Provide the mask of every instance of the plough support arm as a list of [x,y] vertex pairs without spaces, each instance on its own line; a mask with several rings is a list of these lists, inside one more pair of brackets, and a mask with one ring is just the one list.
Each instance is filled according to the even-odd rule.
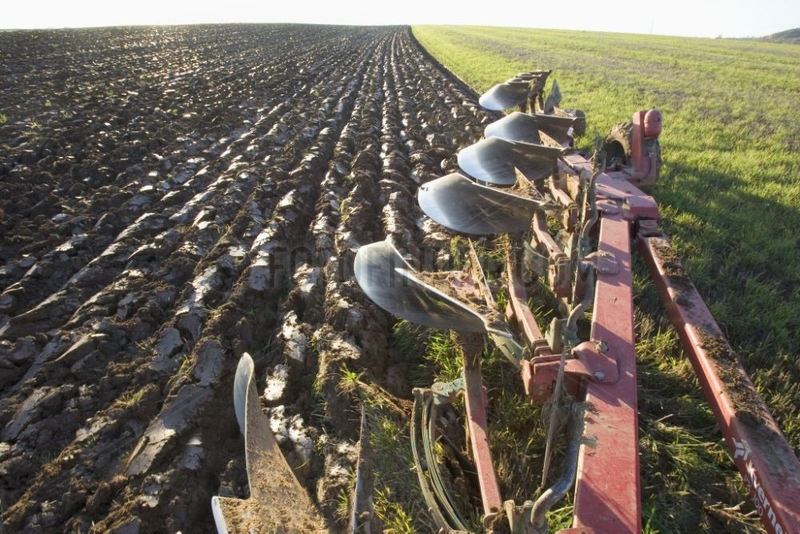
[[637,246],[646,262],[686,353],[693,366],[708,402],[723,434],[730,454],[743,478],[755,506],[766,529],[777,534],[800,532],[800,463],[752,383],[693,284],[687,276],[666,238],[641,231]]

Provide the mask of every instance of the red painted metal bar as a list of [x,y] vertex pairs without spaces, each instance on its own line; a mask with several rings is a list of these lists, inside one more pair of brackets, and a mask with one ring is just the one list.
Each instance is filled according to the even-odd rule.
[[561,221],[568,232],[572,232],[575,230],[578,218],[578,211],[576,201],[561,186],[558,180],[551,176],[548,182],[548,187],[551,194],[556,201],[564,208]]
[[552,290],[559,298],[568,296],[571,292],[569,260],[563,250],[556,242],[551,235],[548,228],[545,213],[538,211],[534,213],[532,221],[532,245],[544,255],[550,258],[551,263],[548,274],[548,279]]
[[465,399],[471,445],[477,472],[485,515],[489,516],[502,510],[502,501],[489,447],[486,400],[480,368],[480,358],[476,358],[473,362],[466,361],[463,372],[465,391]]
[[527,294],[522,279],[518,262],[511,260],[507,262],[507,272],[509,295],[509,306],[511,310],[511,316],[518,322],[529,348],[534,356],[553,354],[550,349],[527,303]]
[[729,451],[747,486],[764,526],[771,532],[780,534],[800,532],[800,463],[778,427],[696,289],[686,275],[667,239],[661,236],[642,237],[638,240],[639,250],[646,261],[675,328],[680,336],[684,350],[691,362],[728,445]]
[[559,257],[565,257],[563,249],[558,245],[550,234],[544,213],[540,211],[535,211],[532,223],[532,228],[538,243],[541,243],[540,251],[554,260]]
[[601,217],[598,250],[613,255],[621,267],[616,273],[597,272],[594,309],[591,332],[592,341],[605,350],[607,355],[617,360],[619,379],[614,383],[602,383],[590,380],[586,382],[586,400],[590,405],[585,421],[584,442],[581,446],[576,484],[573,528],[585,527],[601,533],[641,533],[641,518],[636,379],[636,359],[634,346],[633,299],[632,287],[630,223],[619,213]]

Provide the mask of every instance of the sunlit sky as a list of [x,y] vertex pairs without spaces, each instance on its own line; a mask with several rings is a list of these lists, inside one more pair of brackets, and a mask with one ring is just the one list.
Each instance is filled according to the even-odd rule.
[[800,26],[800,0],[572,0],[543,2],[531,1],[521,2],[474,0],[260,0],[130,0],[118,2],[105,0],[12,0],[3,7],[0,28],[51,28],[159,24],[184,24],[238,22],[274,23],[282,22],[369,25],[400,24],[438,24],[510,26],[702,37],[746,37],[763,36]]

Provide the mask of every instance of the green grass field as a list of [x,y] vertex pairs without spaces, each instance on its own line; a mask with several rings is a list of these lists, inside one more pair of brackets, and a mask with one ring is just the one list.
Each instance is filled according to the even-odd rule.
[[[552,69],[563,94],[562,106],[585,110],[589,127],[579,146],[588,149],[616,123],[627,120],[635,110],[657,106],[664,113],[664,132],[661,138],[664,163],[659,184],[651,192],[661,206],[662,224],[695,283],[796,451],[800,451],[800,365],[797,348],[800,340],[800,122],[796,115],[800,100],[800,46],[741,40],[712,40],[638,35],[503,28],[422,26],[412,28],[416,37],[436,59],[479,93],[523,70]],[[644,524],[647,532],[758,531],[759,525],[739,477],[722,446],[722,438],[642,264],[635,271]],[[555,524],[568,527],[568,505],[552,518]],[[513,449],[514,436],[498,435]],[[524,455],[523,444],[516,451]]]

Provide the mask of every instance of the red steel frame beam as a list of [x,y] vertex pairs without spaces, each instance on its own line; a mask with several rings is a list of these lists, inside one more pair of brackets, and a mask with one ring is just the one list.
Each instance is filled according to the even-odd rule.
[[463,375],[465,388],[465,400],[469,429],[469,435],[478,477],[485,516],[493,515],[503,509],[503,504],[489,446],[487,416],[486,397],[482,382],[479,357],[472,361],[464,361]]
[[527,294],[523,283],[519,265],[510,259],[507,263],[507,273],[509,296],[509,300],[507,316],[516,322],[521,329],[533,356],[546,355],[551,355],[552,352],[533,315],[527,303]]
[[[598,252],[611,255],[620,267],[610,272],[597,271],[591,342],[618,365],[618,379],[610,381],[588,377],[585,381],[585,400],[591,406],[585,418],[584,439],[579,455],[575,495],[573,527],[561,533],[641,533],[641,487],[639,462],[631,251],[631,226],[640,221],[642,232],[638,244],[673,322],[728,444],[730,453],[745,482],[764,525],[770,532],[781,534],[800,531],[800,463],[691,282],[686,278],[676,279],[673,262],[674,253],[665,237],[647,235],[660,217],[655,201],[626,180],[627,176],[603,173],[596,180],[598,201],[603,201]],[[531,345],[540,345],[543,337],[521,297],[524,293],[514,272],[509,270],[512,293],[510,305]],[[558,164],[562,171],[590,175],[590,162],[573,154]],[[471,424],[485,431],[485,400],[476,402],[475,419],[470,415]],[[484,496],[485,513],[489,513],[500,499],[494,480],[488,484],[490,496]],[[485,432],[472,441],[474,453],[490,463],[490,456],[484,449]],[[522,368],[524,380],[532,380],[532,362]],[[475,389],[468,397],[484,400]],[[549,348],[541,347],[544,356]]]
[[634,346],[633,299],[632,282],[630,224],[621,213],[601,217],[598,250],[613,255],[621,268],[615,273],[597,272],[591,339],[602,346],[608,355],[616,359],[620,378],[613,384],[586,381],[586,401],[591,405],[585,418],[584,440],[579,455],[575,495],[573,528],[587,528],[596,533],[641,533],[641,519],[636,377],[636,358]]
[[667,239],[661,236],[641,236],[638,241],[640,252],[645,259],[685,351],[691,362],[724,436],[730,453],[749,490],[751,498],[767,530],[777,534],[800,532],[800,463],[749,378],[693,284],[685,275]]

